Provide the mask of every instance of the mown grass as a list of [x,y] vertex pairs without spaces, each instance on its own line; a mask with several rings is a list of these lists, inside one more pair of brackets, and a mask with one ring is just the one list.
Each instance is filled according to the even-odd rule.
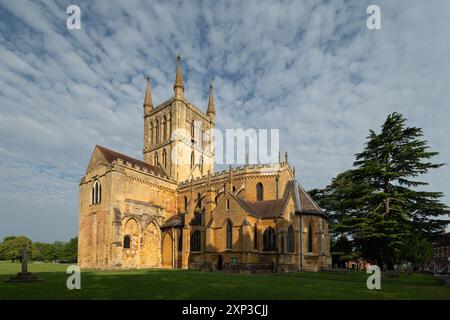
[[319,273],[307,272],[288,274],[244,274],[210,273],[188,270],[167,270],[103,271],[86,270],[81,273],[81,290],[68,290],[66,286],[67,276],[66,271],[67,265],[59,264],[30,263],[29,270],[40,277],[44,278],[44,282],[28,283],[7,283],[3,281],[20,270],[20,264],[2,261],[0,265],[0,299],[450,299],[450,289],[442,285],[431,275],[417,273],[409,275],[403,274],[398,278],[381,277],[381,290],[368,290],[366,286],[367,274],[363,272],[353,273],[337,273],[327,272]]

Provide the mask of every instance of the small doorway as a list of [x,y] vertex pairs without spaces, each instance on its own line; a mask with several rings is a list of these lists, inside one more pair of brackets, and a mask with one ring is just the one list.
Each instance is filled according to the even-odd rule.
[[171,235],[168,233],[166,233],[163,239],[163,245],[162,262],[162,266],[168,268],[173,268],[173,244]]
[[221,255],[218,256],[217,265],[217,269],[218,271],[222,271],[223,267],[223,259]]

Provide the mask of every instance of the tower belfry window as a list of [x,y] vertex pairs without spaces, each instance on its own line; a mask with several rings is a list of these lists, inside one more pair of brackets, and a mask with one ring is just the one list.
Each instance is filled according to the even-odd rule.
[[203,175],[203,156],[201,156],[200,161],[200,170]]
[[155,129],[155,141],[156,139],[155,143],[158,144],[160,139],[160,131],[159,122],[160,121],[156,120]]
[[164,142],[167,138],[167,120],[165,115],[164,114],[163,121],[163,140]]
[[167,161],[166,150],[163,150],[162,156],[162,160],[164,169],[167,169]]
[[194,120],[192,120],[191,125],[191,139],[193,143],[195,140],[195,124]]
[[153,145],[154,143],[154,132],[153,123],[151,123],[150,126],[150,145]]

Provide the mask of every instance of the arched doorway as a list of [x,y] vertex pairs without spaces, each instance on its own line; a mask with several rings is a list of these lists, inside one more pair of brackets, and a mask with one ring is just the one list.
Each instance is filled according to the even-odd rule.
[[173,266],[173,243],[171,235],[168,233],[164,234],[163,245],[162,265],[162,266],[168,268],[172,268]]
[[161,260],[160,255],[161,250],[160,231],[155,223],[151,222],[146,228],[143,235],[143,242],[142,247],[140,252],[141,256],[141,263],[143,267],[150,268],[160,267]]
[[217,264],[217,269],[218,271],[222,271],[223,269],[223,258],[220,254],[218,257]]

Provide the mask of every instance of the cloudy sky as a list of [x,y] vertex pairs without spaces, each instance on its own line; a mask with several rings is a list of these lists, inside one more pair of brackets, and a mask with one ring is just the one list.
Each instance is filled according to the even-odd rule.
[[[450,54],[449,27],[450,1],[283,1],[169,1],[162,2],[140,1],[17,1],[0,0],[0,238],[13,234],[24,234],[36,241],[67,240],[77,234],[78,181],[83,176],[95,143],[139,158],[142,157],[142,104],[145,86],[144,74],[152,75],[153,103],[158,104],[171,96],[175,70],[175,56],[179,51],[184,58],[183,67],[187,99],[206,110],[209,79],[214,79],[217,127],[222,128],[279,128],[281,149],[289,151],[290,162],[297,167],[297,177],[306,188],[323,187],[338,173],[352,166],[354,154],[362,149],[369,129],[378,129],[388,114],[395,111],[403,113],[411,125],[422,127],[431,147],[441,153],[435,160],[450,163],[449,117],[450,113]],[[450,167],[446,166],[426,176],[430,190],[445,191],[445,202],[450,205]],[[367,30],[367,6],[373,2],[381,7],[382,30]],[[66,26],[66,7],[77,3],[81,9],[81,30],[68,30]]]

